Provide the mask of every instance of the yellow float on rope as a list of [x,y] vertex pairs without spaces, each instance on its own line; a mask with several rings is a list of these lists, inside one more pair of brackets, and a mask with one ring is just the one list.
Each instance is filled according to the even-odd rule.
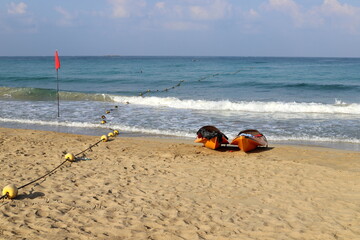
[[114,133],[113,132],[109,132],[108,135],[108,137],[114,137]]
[[107,142],[108,141],[108,137],[106,135],[102,135],[101,138],[101,139],[103,142]]
[[65,159],[71,162],[74,162],[76,158],[75,157],[73,154],[69,153],[68,152],[65,156]]
[[2,191],[2,196],[6,195],[7,197],[7,198],[11,199],[15,198],[18,194],[18,190],[16,186],[14,184],[10,184],[6,186],[5,186]]
[[108,110],[107,109],[106,114],[109,114],[111,112]]
[[113,132],[115,136],[119,135],[119,131],[118,130],[114,130]]
[[105,124],[106,122],[107,121],[103,120],[102,119],[101,124]]

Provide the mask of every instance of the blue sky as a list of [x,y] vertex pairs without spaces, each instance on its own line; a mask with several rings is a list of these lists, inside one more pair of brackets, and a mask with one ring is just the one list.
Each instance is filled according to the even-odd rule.
[[331,57],[360,57],[360,0],[354,0],[63,0],[59,1],[37,0],[30,1],[0,0],[0,56],[42,56],[53,55],[54,50],[58,49],[60,55],[134,55],[243,56],[308,56]]

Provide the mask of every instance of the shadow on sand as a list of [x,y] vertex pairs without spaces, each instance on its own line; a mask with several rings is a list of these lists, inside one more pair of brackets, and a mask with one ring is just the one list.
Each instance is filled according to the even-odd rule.
[[[216,151],[223,152],[237,152],[241,151],[238,146],[226,145],[228,146],[223,146],[217,149],[216,150]],[[259,153],[272,150],[275,147],[258,147],[253,150],[245,153],[248,153],[246,154],[253,153]]]

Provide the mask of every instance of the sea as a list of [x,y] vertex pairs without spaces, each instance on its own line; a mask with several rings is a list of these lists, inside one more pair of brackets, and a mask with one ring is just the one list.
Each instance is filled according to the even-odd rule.
[[231,140],[243,129],[256,129],[265,135],[270,144],[306,145],[360,151],[360,58],[249,57],[141,56],[60,56],[61,67],[56,71],[54,65],[54,56],[28,57],[0,57],[0,127],[45,130],[79,134],[97,135],[106,133],[111,129],[119,129],[120,136],[195,139],[197,130],[206,125],[214,125]]

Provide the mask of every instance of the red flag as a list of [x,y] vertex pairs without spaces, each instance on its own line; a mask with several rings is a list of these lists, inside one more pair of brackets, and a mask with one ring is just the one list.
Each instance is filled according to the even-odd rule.
[[58,55],[58,51],[55,51],[55,68],[57,71],[60,67],[60,60]]

